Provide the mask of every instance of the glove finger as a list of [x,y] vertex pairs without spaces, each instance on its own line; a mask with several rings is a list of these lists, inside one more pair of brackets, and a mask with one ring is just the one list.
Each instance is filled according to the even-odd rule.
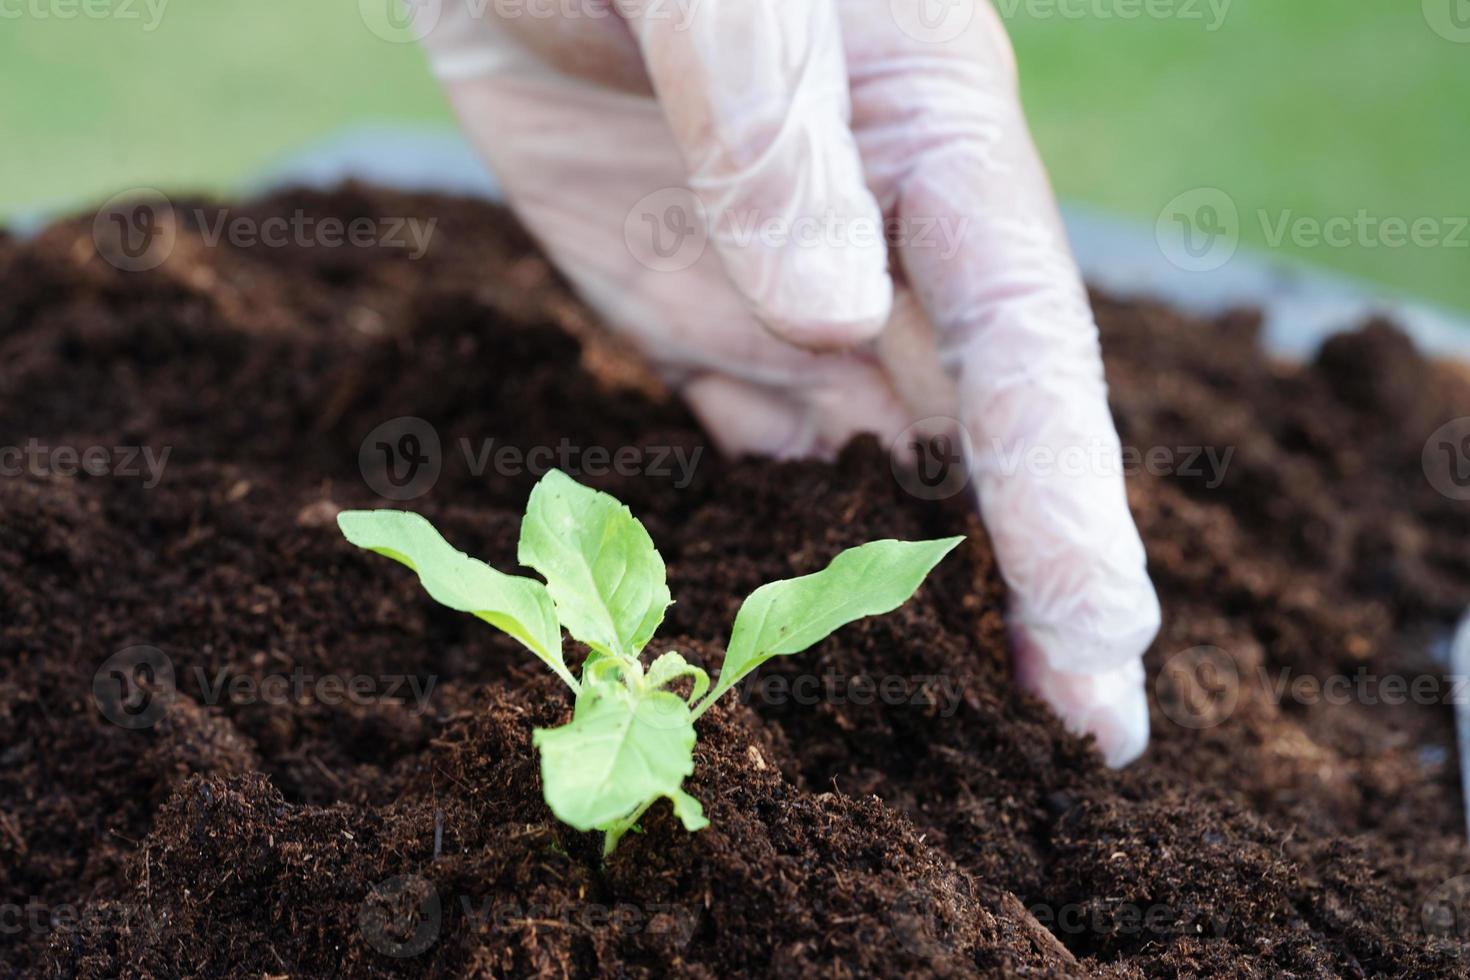
[[407,5],[412,8],[410,35],[419,37],[427,51],[435,74],[442,80],[459,80],[508,71],[523,75],[550,68],[571,78],[586,80],[618,91],[648,95],[651,90],[637,43],[611,0],[580,0],[576,3],[504,3],[487,0],[417,0]]
[[1145,674],[1141,660],[1134,659],[1117,668],[1099,673],[1073,673],[1054,670],[1045,656],[1027,648],[1028,641],[1019,637],[1016,644],[1016,680],[1021,687],[1046,701],[1057,713],[1069,730],[1079,734],[1094,736],[1107,764],[1114,767],[1124,766],[1138,758],[1146,748],[1150,736]]
[[901,288],[895,293],[894,312],[889,323],[874,345],[873,352],[887,374],[889,382],[905,404],[913,421],[940,416],[956,417],[959,401],[955,379],[942,365],[933,328],[912,290]]
[[852,362],[831,385],[784,389],[712,372],[695,377],[681,388],[681,394],[724,454],[735,456],[749,454],[783,459],[832,458],[858,433],[871,433],[887,444],[907,423],[907,413],[878,368],[870,363]]
[[704,0],[677,19],[657,14],[665,6],[640,0],[619,0],[618,5],[639,43],[650,79],[687,166],[689,186],[704,206],[713,239],[731,279],[767,327],[790,342],[809,347],[844,347],[876,336],[888,318],[893,296],[881,215],[868,188],[849,125],[850,95],[835,0]]
[[[471,141],[494,172],[515,212],[584,299],[648,357],[671,386],[677,387],[696,373],[733,374],[777,388],[834,383],[853,354],[816,353],[795,347],[765,330],[731,282],[720,257],[701,240],[688,243],[698,252],[674,274],[658,264],[656,247],[674,240],[628,216],[657,215],[663,204],[642,202],[649,188],[682,184],[686,174],[663,117],[653,100],[633,97],[552,73],[513,47],[501,58],[522,57],[515,69],[449,82],[445,90]],[[678,196],[679,206],[690,198],[687,190]]]
[[814,440],[803,406],[783,393],[763,386],[718,374],[705,374],[690,380],[679,392],[724,455],[735,457],[746,455],[769,456],[779,458],[798,457],[807,453]]
[[928,131],[948,134],[918,160],[899,188],[899,214],[906,224],[942,214],[967,223],[953,251],[909,241],[899,248],[904,268],[936,329],[947,360],[959,377],[962,420],[973,437],[974,471],[981,509],[1011,591],[1013,622],[1054,669],[1075,672],[1107,672],[1139,657],[1157,632],[1160,609],[1146,570],[1144,551],[1127,506],[1118,438],[1108,408],[1097,330],[1044,173],[1026,128],[1015,86],[1003,65],[988,70],[979,56],[964,67],[948,59],[914,82],[920,117],[930,115]]

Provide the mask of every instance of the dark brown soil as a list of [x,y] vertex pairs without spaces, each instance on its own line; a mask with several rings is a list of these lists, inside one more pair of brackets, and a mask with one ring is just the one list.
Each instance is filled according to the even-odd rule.
[[[1249,314],[1208,322],[1098,296],[1118,425],[1128,447],[1174,449],[1174,463],[1137,472],[1129,488],[1167,616],[1152,653],[1154,743],[1144,762],[1118,774],[1010,683],[1000,584],[983,534],[959,502],[925,503],[903,493],[876,443],[859,439],[835,465],[719,461],[687,414],[621,360],[508,217],[488,204],[347,188],[333,194],[284,193],[231,215],[436,216],[434,246],[420,262],[387,248],[208,248],[185,204],[173,255],[154,272],[123,273],[99,257],[90,219],[60,223],[26,244],[0,238],[0,446],[169,448],[162,477],[74,473],[55,452],[0,479],[0,971],[14,976],[741,975],[1324,977],[1464,975],[1468,871],[1445,668],[1434,650],[1470,599],[1470,506],[1434,491],[1420,461],[1430,431],[1470,411],[1470,386],[1456,369],[1427,362],[1386,323],[1338,338],[1305,368],[1263,358]],[[670,475],[577,475],[630,504],[667,558],[675,604],[656,643],[714,665],[739,599],[762,582],[816,569],[840,549],[875,538],[969,531],[972,539],[897,613],[849,627],[705,717],[692,790],[713,824],[690,836],[661,805],[603,866],[597,839],[557,824],[542,804],[529,733],[570,710],[558,687],[521,649],[476,620],[436,607],[402,569],[348,547],[333,525],[337,508],[383,505],[358,468],[363,437],[386,419],[412,415],[430,421],[443,441],[443,470],[431,492],[410,502],[467,551],[509,568],[531,473],[473,472],[458,444],[704,449],[689,486]],[[112,655],[139,644],[161,649],[175,669],[177,696],[150,687],[153,724],[132,731],[109,721],[93,677]],[[1273,684],[1360,674],[1435,685],[1414,703],[1274,694]],[[268,678],[368,677],[375,695],[343,704],[321,685],[267,699]],[[389,679],[432,683],[424,711],[386,698]],[[1219,480],[1187,447],[1234,451]],[[214,693],[217,676],[236,679],[236,695]]]

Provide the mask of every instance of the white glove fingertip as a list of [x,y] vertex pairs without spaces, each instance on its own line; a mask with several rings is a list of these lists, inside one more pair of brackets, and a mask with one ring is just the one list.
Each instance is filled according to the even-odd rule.
[[757,303],[754,312],[773,334],[794,345],[815,350],[837,350],[871,341],[880,334],[889,320],[893,302],[893,284],[886,271],[845,274],[841,266],[855,264],[842,261],[842,255],[827,251],[812,257],[819,262],[830,260],[827,269],[811,269],[814,263],[802,262],[792,274],[792,281],[806,284],[799,290],[794,290],[772,303]]
[[1143,667],[1141,662],[1117,672],[1117,676],[1097,678],[1096,696],[1099,702],[1090,713],[1078,720],[1077,729],[1095,737],[1107,765],[1113,768],[1120,768],[1128,765],[1140,757],[1147,748],[1150,734],[1148,705]]
[[873,339],[887,322],[893,299],[883,216],[867,183],[862,159],[850,126],[852,100],[836,0],[708,0],[692,12],[687,24],[676,25],[633,0],[617,1],[639,43],[653,86],[687,166],[689,187],[705,208],[714,244],[734,285],[766,327],[782,339],[806,348],[844,348]]
[[1114,768],[1126,766],[1142,755],[1149,741],[1149,717],[1145,673],[1141,658],[1101,673],[1076,673],[1056,670],[1051,667],[1045,654],[1023,635],[1018,635],[1015,642],[1017,682],[1023,689],[1041,698],[1055,710],[1069,731],[1094,737],[1107,765]]
[[[1141,562],[1136,568],[1111,569],[1109,574],[1092,576],[1083,595],[1070,597],[1064,602],[1053,602],[1054,608],[1028,601],[1025,595],[1012,593],[1011,619],[1059,670],[1074,672],[1093,671],[1129,662],[1142,654],[1157,636],[1161,622],[1161,611],[1157,595]],[[1087,556],[1073,556],[1071,561],[1081,564]]]

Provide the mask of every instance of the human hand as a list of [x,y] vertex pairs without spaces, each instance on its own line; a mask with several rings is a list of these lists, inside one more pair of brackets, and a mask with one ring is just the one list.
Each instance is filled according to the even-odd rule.
[[727,452],[790,457],[832,454],[859,431],[893,441],[920,419],[948,416],[973,436],[970,475],[1007,584],[1018,681],[1050,703],[1073,730],[1092,733],[1112,766],[1129,763],[1147,746],[1148,716],[1141,656],[1159,628],[1159,609],[1126,498],[1094,321],[1020,106],[1010,46],[997,16],[984,0],[956,0],[937,23],[918,17],[923,0],[527,0],[446,0],[424,41],[465,129],[502,183],[507,199],[582,295],[641,349]]

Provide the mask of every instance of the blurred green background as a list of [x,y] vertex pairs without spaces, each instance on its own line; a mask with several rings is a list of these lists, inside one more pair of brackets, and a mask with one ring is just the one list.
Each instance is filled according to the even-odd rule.
[[[1470,229],[1454,234],[1454,218],[1470,215],[1470,0],[1418,0],[1365,4],[1319,0],[995,0],[1014,37],[1035,132],[1061,195],[1151,224],[1176,195],[1203,186],[1224,189],[1239,206],[1243,244],[1266,248],[1270,225],[1288,215],[1322,223],[1335,217],[1434,219],[1442,243],[1391,247],[1369,232],[1342,246],[1286,241],[1273,249],[1470,311]],[[0,221],[37,208],[84,203],[136,185],[228,192],[281,154],[351,123],[451,121],[417,46],[386,41],[368,29],[359,0],[207,2],[172,0],[0,0]]]

